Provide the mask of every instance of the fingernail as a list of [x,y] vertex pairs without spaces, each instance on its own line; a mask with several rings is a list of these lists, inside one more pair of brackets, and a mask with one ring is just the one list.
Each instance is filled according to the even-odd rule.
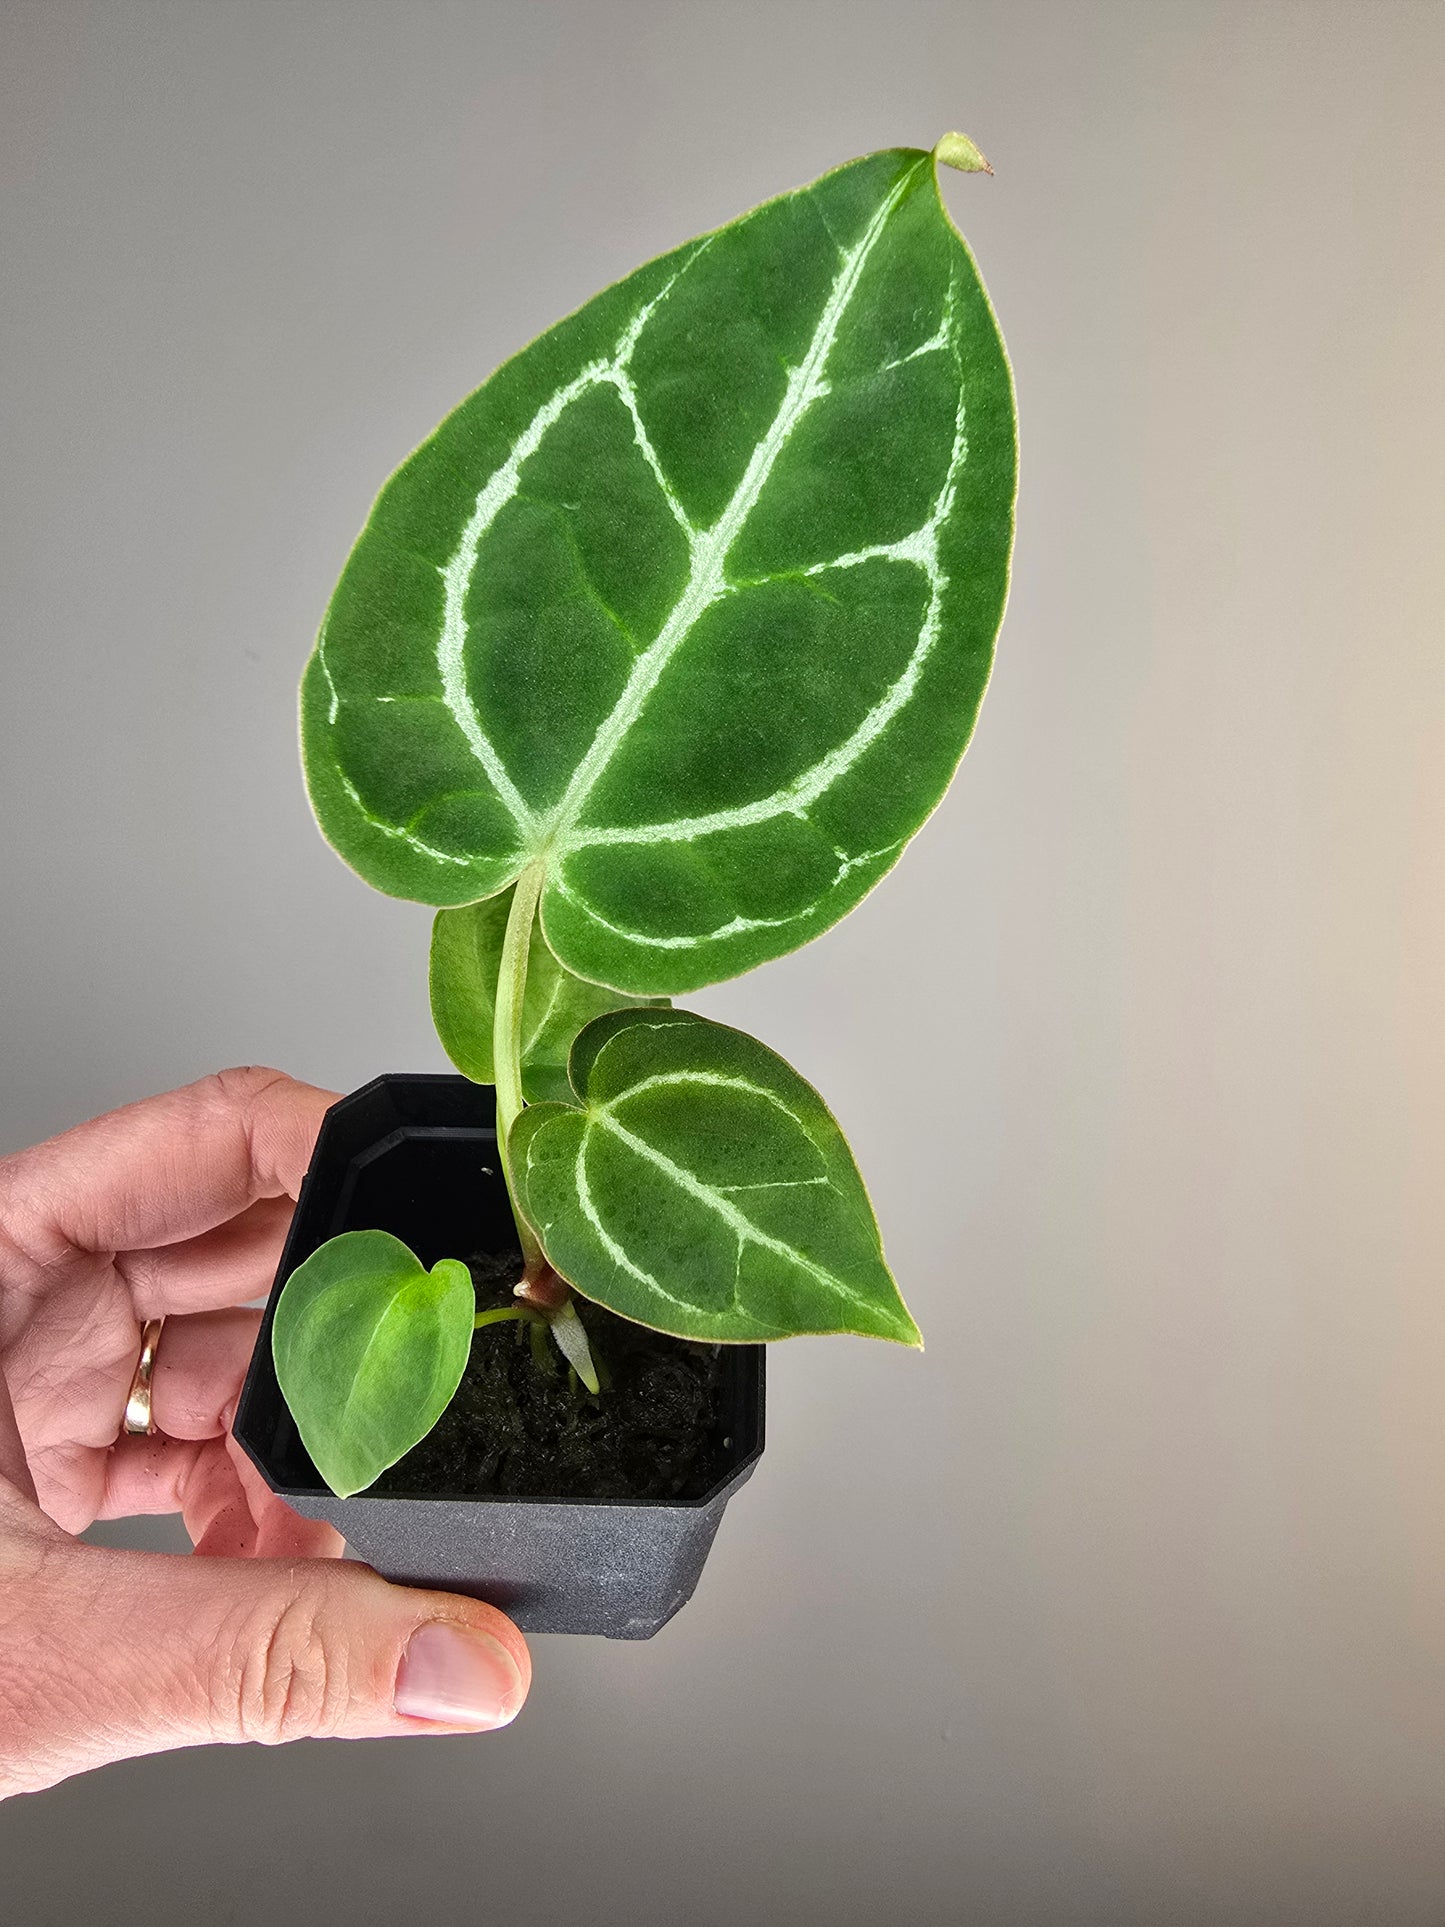
[[524,1696],[521,1674],[508,1651],[498,1640],[483,1632],[443,1622],[431,1622],[416,1630],[405,1649],[395,1682],[394,1707],[400,1715],[486,1731],[508,1724],[519,1710]]

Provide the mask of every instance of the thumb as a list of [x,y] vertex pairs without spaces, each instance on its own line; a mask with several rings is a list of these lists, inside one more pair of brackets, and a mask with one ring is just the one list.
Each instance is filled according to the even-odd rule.
[[489,1730],[509,1723],[526,1698],[532,1669],[519,1631],[496,1609],[463,1597],[390,1585],[366,1567],[346,1561],[226,1560],[104,1550],[69,1539],[11,1489],[0,1486],[0,1571],[7,1579],[0,1612],[0,1794],[38,1789],[108,1761],[207,1742],[279,1743],[303,1737],[356,1737]]

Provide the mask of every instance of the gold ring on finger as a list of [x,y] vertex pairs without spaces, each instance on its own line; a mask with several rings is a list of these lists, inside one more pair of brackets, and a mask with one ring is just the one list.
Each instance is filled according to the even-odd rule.
[[152,1384],[156,1355],[163,1322],[163,1318],[151,1318],[143,1327],[139,1357],[126,1402],[122,1432],[128,1435],[152,1435],[155,1430],[152,1401]]

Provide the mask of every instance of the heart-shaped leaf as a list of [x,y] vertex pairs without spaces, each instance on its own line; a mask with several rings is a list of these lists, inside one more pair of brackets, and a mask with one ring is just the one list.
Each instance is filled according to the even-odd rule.
[[[970,254],[943,207],[930,155],[899,149],[861,159],[637,270],[530,344],[450,416],[383,489],[336,590],[302,688],[303,744],[310,793],[325,834],[378,889],[447,907],[501,892],[534,862],[546,873],[540,910],[551,951],[575,975],[641,995],[688,991],[786,953],[833,924],[877,882],[941,797],[974,726],[1007,589],[1016,469],[1013,393],[1002,341]],[[949,136],[938,153],[950,166],[981,166],[973,144]]]
[[683,1011],[622,1011],[589,1023],[573,1045],[569,1074],[581,1108],[548,1103],[523,1111],[511,1136],[513,1167],[550,1262],[578,1291],[631,1320],[687,1338],[755,1342],[803,1333],[850,1332],[921,1344],[886,1262],[866,1190],[838,1126],[817,1093],[775,1053],[743,1033]]
[[379,1229],[344,1232],[322,1246],[290,1275],[279,1298],[273,1328],[273,1354],[280,1388],[316,1467],[331,1490],[342,1498],[364,1489],[430,1431],[456,1392],[468,1359],[476,1298],[468,1268],[458,1260],[442,1260],[428,1273],[402,1241]]
[[[431,1010],[440,1040],[457,1069],[477,1083],[494,1084],[493,1029],[495,998],[507,920],[514,892],[510,890],[477,904],[440,911],[434,921],[430,965]],[[566,1066],[572,1041],[584,1024],[618,1006],[666,1000],[636,999],[578,978],[556,962],[537,923],[530,940],[521,1041],[523,1092],[529,1103],[570,1097]]]

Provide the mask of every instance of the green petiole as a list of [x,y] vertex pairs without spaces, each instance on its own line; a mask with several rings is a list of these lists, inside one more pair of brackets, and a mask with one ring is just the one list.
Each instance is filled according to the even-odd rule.
[[508,1141],[513,1127],[523,1108],[522,1077],[522,1023],[531,933],[544,875],[539,863],[526,870],[518,880],[510,908],[502,950],[494,1011],[493,1047],[495,1072],[497,1144],[524,1260],[524,1283],[544,1277],[549,1268],[538,1237],[519,1206]]
[[511,1321],[524,1321],[529,1323],[540,1324],[545,1322],[544,1315],[529,1306],[519,1305],[498,1307],[476,1313],[473,1322],[474,1331],[493,1325]]

